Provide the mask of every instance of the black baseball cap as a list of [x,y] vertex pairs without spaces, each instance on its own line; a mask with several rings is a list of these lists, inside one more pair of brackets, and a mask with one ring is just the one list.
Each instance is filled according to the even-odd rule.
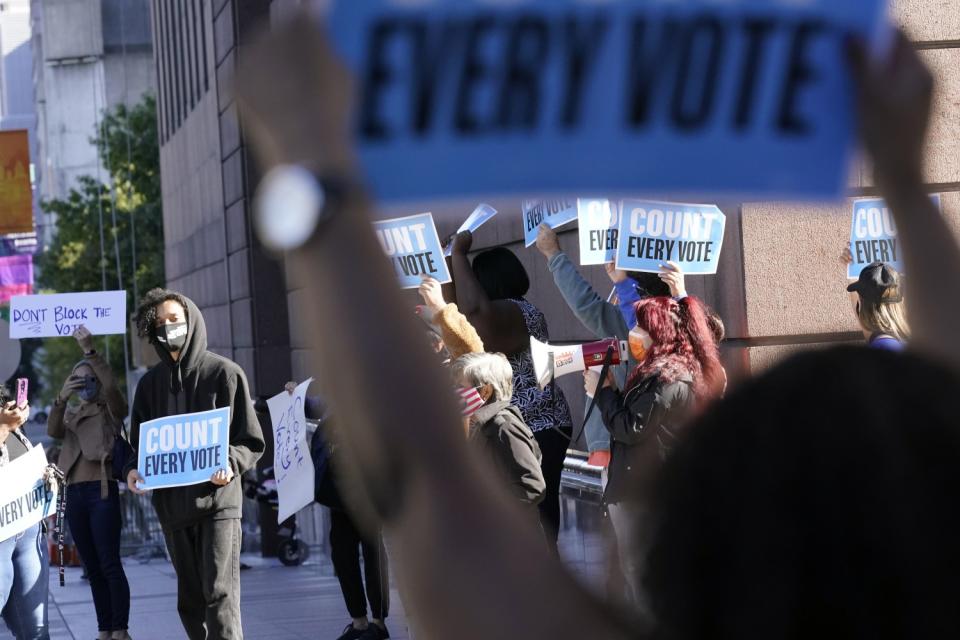
[[900,275],[891,265],[881,262],[873,262],[862,269],[858,279],[847,287],[847,291],[858,293],[861,298],[866,301],[876,303],[886,302],[891,303],[902,301],[902,295],[900,291]]

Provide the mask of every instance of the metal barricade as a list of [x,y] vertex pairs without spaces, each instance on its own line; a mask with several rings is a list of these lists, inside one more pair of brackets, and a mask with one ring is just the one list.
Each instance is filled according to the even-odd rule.
[[121,483],[119,496],[122,515],[121,544],[121,556],[133,556],[145,564],[154,558],[168,557],[163,532],[149,495],[138,495],[131,492],[126,486]]

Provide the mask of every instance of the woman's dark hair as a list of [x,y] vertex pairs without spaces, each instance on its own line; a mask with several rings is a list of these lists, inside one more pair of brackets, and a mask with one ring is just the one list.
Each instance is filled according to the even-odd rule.
[[639,287],[644,291],[644,297],[656,297],[660,296],[669,297],[671,293],[669,285],[660,279],[659,275],[655,273],[641,272],[637,272],[629,271],[626,275],[636,282]]
[[723,321],[719,314],[711,307],[705,304],[704,304],[708,325],[714,336],[715,342],[719,345],[725,338],[725,326]]
[[162,288],[155,288],[150,290],[141,298],[135,318],[138,336],[147,338],[151,344],[156,343],[155,330],[155,324],[157,317],[157,307],[164,302],[170,300],[178,302],[187,313],[188,307],[186,299],[180,294],[174,291]]
[[488,297],[492,300],[522,298],[528,292],[530,285],[528,274],[520,261],[512,251],[503,247],[498,247],[480,253],[473,259],[472,268],[474,273]]
[[645,584],[664,639],[697,640],[703,638],[896,640],[960,637],[960,544],[960,430],[957,425],[955,399],[960,393],[960,378],[955,371],[915,356],[857,347],[844,347],[793,357],[753,381],[747,382],[694,421],[665,463],[653,494],[654,521]]
[[11,394],[8,388],[4,385],[0,383],[0,406],[6,405],[8,403],[14,400],[14,398]]

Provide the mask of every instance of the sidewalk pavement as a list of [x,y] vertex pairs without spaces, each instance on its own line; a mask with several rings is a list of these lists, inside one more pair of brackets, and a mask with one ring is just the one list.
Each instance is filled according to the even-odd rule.
[[[243,629],[248,640],[331,640],[338,637],[349,620],[337,581],[327,560],[323,558],[299,567],[285,567],[275,560],[245,554],[241,560],[252,568],[241,572]],[[129,557],[124,563],[131,589],[130,634],[136,640],[175,640],[186,638],[176,611],[176,579],[172,566],[165,559],[155,559],[145,565]],[[88,582],[81,578],[81,568],[67,568],[67,587],[59,587],[57,571],[51,566],[49,612],[52,640],[94,640],[97,635],[97,626]],[[393,639],[409,640],[402,605],[395,588],[391,590],[391,609],[387,623]],[[10,637],[3,627],[0,638]]]
[[[244,554],[241,561],[252,568],[241,572],[243,628],[246,640],[332,640],[338,637],[349,619],[329,558],[318,553],[300,567],[285,567],[275,559],[265,559],[253,554]],[[130,633],[135,640],[177,640],[185,638],[176,609],[176,579],[172,566],[165,559],[155,559],[143,564],[130,556],[123,561],[131,587],[131,608]],[[605,580],[605,549],[601,535],[591,523],[594,516],[585,512],[589,506],[570,500],[564,504],[564,527],[560,540],[561,557],[574,574],[597,592],[603,591]],[[97,626],[88,582],[81,579],[81,568],[67,568],[65,588],[59,587],[57,568],[51,566],[49,612],[52,640],[94,640],[97,635]],[[394,640],[410,640],[403,605],[394,585],[391,591],[391,603],[388,627]],[[0,640],[13,638],[0,622]]]

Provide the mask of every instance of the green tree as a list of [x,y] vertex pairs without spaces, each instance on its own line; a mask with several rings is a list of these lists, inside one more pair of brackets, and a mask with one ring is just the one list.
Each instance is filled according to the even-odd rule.
[[[36,260],[38,268],[37,287],[44,292],[103,291],[105,278],[106,290],[123,289],[127,292],[128,313],[135,311],[134,291],[141,293],[164,283],[162,209],[155,99],[149,95],[132,107],[120,105],[104,114],[98,135],[90,141],[98,147],[112,185],[102,185],[92,176],[82,176],[66,198],[43,201],[40,206],[47,212],[56,214],[56,234],[52,243]],[[63,338],[46,339],[37,357],[42,379],[39,394],[42,401],[50,402],[81,355],[74,340]],[[124,386],[123,336],[97,337],[97,350],[103,353],[109,348],[111,366]],[[118,280],[115,240],[120,259],[120,275]]]

